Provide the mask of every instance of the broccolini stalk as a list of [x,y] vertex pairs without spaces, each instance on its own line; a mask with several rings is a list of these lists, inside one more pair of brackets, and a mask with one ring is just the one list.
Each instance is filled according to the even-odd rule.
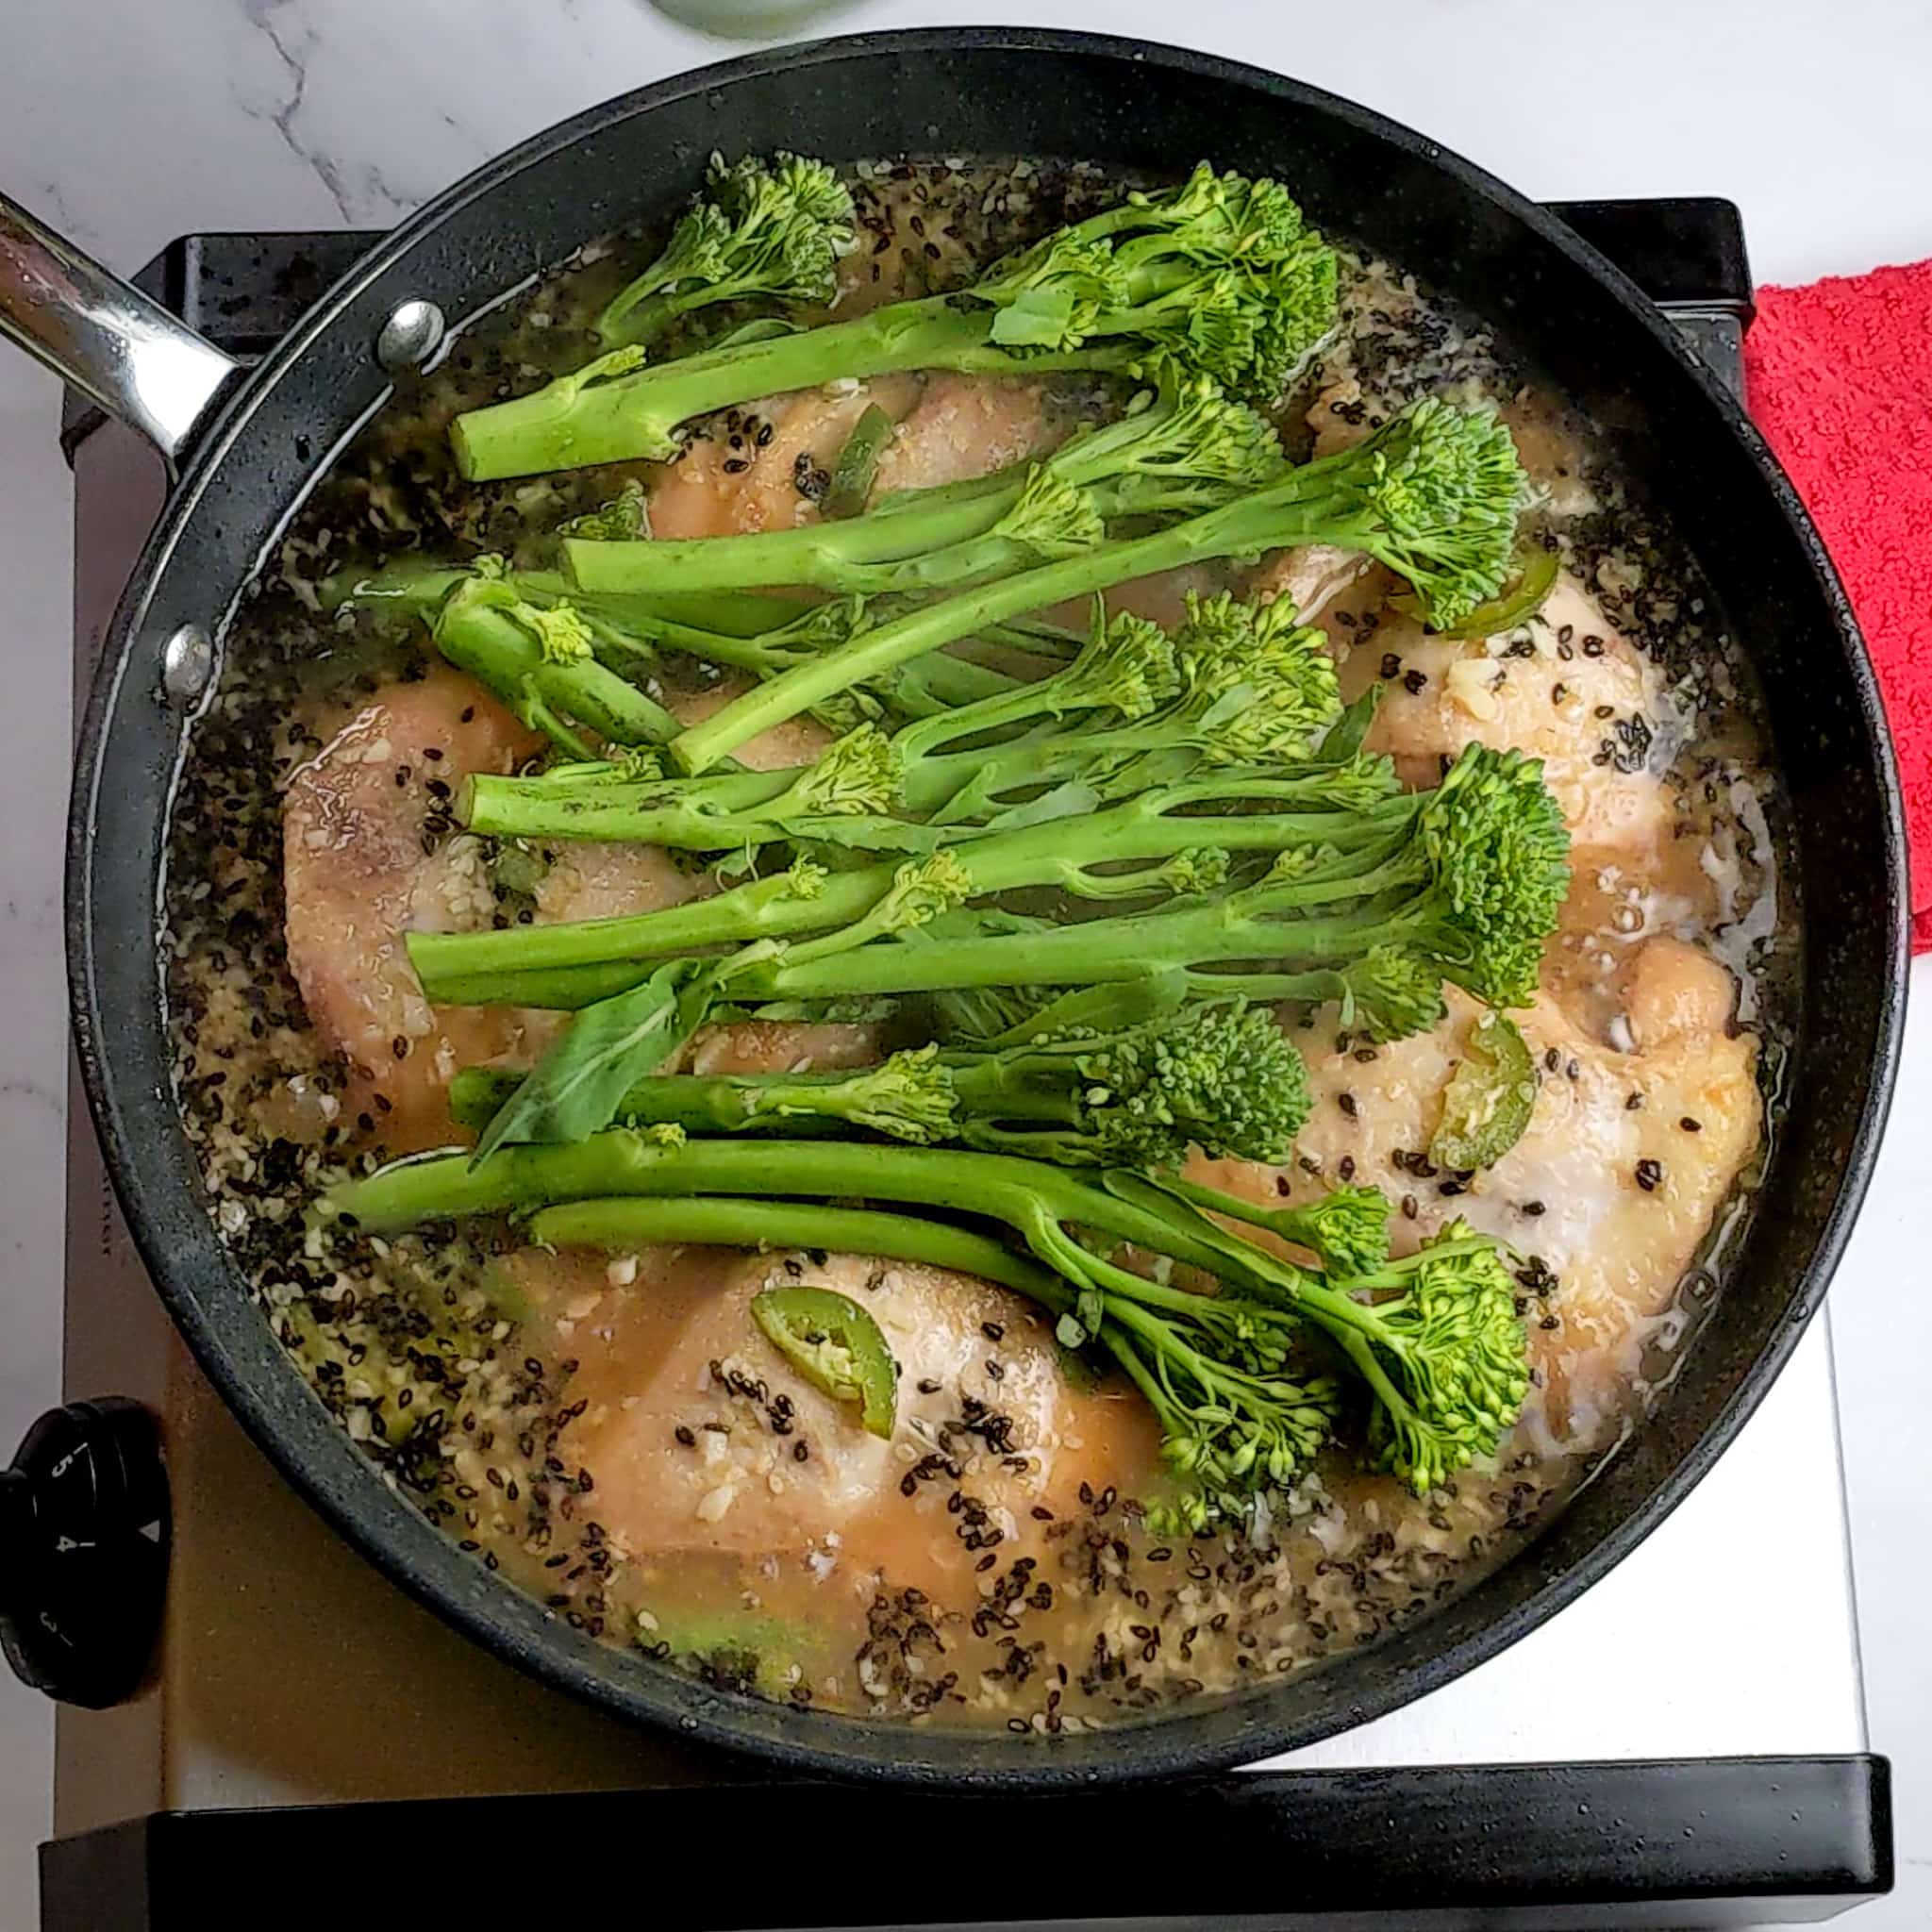
[[628,681],[596,661],[589,630],[566,604],[543,608],[522,601],[511,587],[486,577],[470,577],[450,593],[435,622],[431,634],[441,656],[489,688],[526,726],[542,732],[572,758],[593,758],[597,752],[572,724],[588,729],[599,742],[631,746],[669,741],[679,731],[678,722]]
[[1076,1029],[1103,1033],[1173,1016],[1190,1003],[1185,973],[1174,968],[1155,968],[1133,979],[1064,992],[1035,989],[974,989],[932,994],[926,1002],[941,1039],[985,1051],[1039,1042]]
[[[799,608],[762,597],[725,592],[577,596],[598,649],[606,656],[653,658],[659,646],[767,678],[815,660],[884,619],[885,611],[856,597]],[[882,710],[919,719],[1011,690],[1017,680],[1004,673],[948,652],[938,652],[818,709],[819,717],[834,729],[849,729],[855,709],[870,714]],[[1037,652],[1044,641],[1029,636],[1003,637],[995,627],[980,641]],[[758,625],[748,625],[737,608],[741,602],[764,606]],[[706,605],[715,600],[730,629],[707,624]]]
[[695,773],[800,711],[985,626],[1137,577],[1214,558],[1257,556],[1270,549],[1322,542],[1367,553],[1408,579],[1437,623],[1447,624],[1495,591],[1509,565],[1524,479],[1508,431],[1491,411],[1463,410],[1426,397],[1399,413],[1359,446],[1289,472],[1282,481],[1226,506],[1142,537],[1117,542],[955,595],[888,622],[810,665],[802,666],[750,691],[679,736],[671,750],[681,768]]
[[[1141,667],[1134,701],[1087,707],[1092,714],[1071,725],[948,759],[908,758],[944,729],[940,720],[904,731],[893,741],[904,771],[900,793],[908,808],[941,824],[1002,824],[1077,813],[1144,789],[1188,778],[1200,767],[1244,766],[1265,778],[1276,761],[1300,769],[1341,713],[1333,662],[1323,632],[1301,625],[1286,599],[1263,606],[1189,594],[1186,619],[1169,646],[1162,633],[1141,618],[1119,614],[1103,632],[1108,659],[1125,668]],[[1393,787],[1363,764],[1364,804]],[[1024,697],[1017,692],[1002,702],[1017,714]],[[957,715],[963,721],[991,712],[991,706]]]
[[1274,400],[1307,353],[1334,327],[1337,260],[1278,186],[1203,167],[1180,189],[1137,196],[1094,221],[1062,230],[1024,255],[997,263],[960,293],[891,304],[858,318],[778,338],[721,348],[648,369],[638,348],[620,348],[528,396],[460,414],[450,431],[460,474],[474,481],[633,458],[668,459],[681,423],[759,396],[920,367],[1025,375],[1073,370],[1128,371],[1159,354],[1260,403]]
[[[942,1142],[955,1137],[956,1101],[953,1078],[929,1047],[895,1054],[879,1066],[828,1073],[650,1075],[630,1085],[616,1107],[613,1119],[625,1125],[671,1124],[691,1132],[801,1135],[861,1128],[912,1143]],[[460,1071],[450,1085],[450,1116],[458,1124],[480,1131],[514,1094],[524,1076],[517,1069],[473,1066]]]
[[407,552],[376,569],[353,568],[336,573],[318,586],[322,607],[331,611],[349,606],[431,620],[451,591],[479,575],[508,582],[521,601],[544,608],[569,601],[601,618],[608,608],[633,633],[619,641],[637,652],[648,648],[642,634],[645,619],[663,619],[735,639],[751,639],[800,614],[805,599],[747,592],[719,592],[691,596],[632,597],[608,604],[587,597],[558,570],[511,568],[501,555],[484,554],[460,566],[435,562]]
[[[982,1151],[1024,1155],[1067,1165],[1164,1166],[1179,1162],[1194,1145],[1213,1156],[1274,1162],[1286,1159],[1308,1108],[1307,1079],[1300,1057],[1267,1012],[1237,1006],[1201,1008],[1113,1033],[1066,1037],[991,1051],[930,1046],[896,1053],[880,1066],[839,1073],[654,1076],[632,1084],[613,1114],[622,1124],[674,1124],[692,1132],[794,1135],[861,1128],[913,1144],[960,1143]],[[480,1130],[515,1091],[521,1076],[512,1069],[473,1068],[460,1072],[450,1089],[452,1119]]]
[[[1340,1401],[1332,1381],[1291,1374],[1294,1317],[1280,1307],[1169,1289],[1116,1265],[1086,1243],[1097,1235],[1200,1263],[1216,1246],[1054,1166],[1005,1156],[815,1141],[654,1141],[619,1129],[571,1147],[513,1148],[473,1165],[458,1157],[401,1163],[332,1191],[317,1204],[317,1219],[381,1235],[431,1220],[578,1203],[535,1218],[530,1232],[541,1242],[598,1237],[629,1247],[652,1220],[628,1224],[616,1197],[811,1196],[897,1201],[1005,1221],[1059,1280],[1013,1285],[1060,1318],[1061,1339],[1073,1346],[1095,1339],[1112,1350],[1149,1394],[1167,1438],[1169,1461],[1188,1483],[1181,1511],[1197,1524],[1244,1515],[1260,1491],[1291,1480],[1329,1436]],[[760,1231],[819,1245],[811,1203],[790,1203],[791,1216],[767,1215]],[[900,1257],[951,1265],[936,1250]],[[892,1241],[902,1250],[917,1241],[909,1228]]]
[[[1435,792],[1389,801],[1368,813],[1201,818],[1151,809],[1190,801],[1203,787],[1171,787],[1089,820],[1124,841],[1071,852],[1067,828],[1051,824],[941,850],[896,868],[886,890],[847,924],[788,941],[766,938],[723,959],[662,964],[628,991],[594,998],[490,1127],[484,1148],[510,1140],[570,1140],[608,1123],[632,1080],[654,1070],[719,1001],[839,1000],[972,987],[1093,986],[1176,968],[1198,996],[1296,1001],[1326,996],[1356,971],[1422,991],[1429,974],[1456,978],[1495,1005],[1527,1002],[1567,885],[1567,834],[1536,764],[1472,745]],[[1207,850],[1273,844],[1280,856],[1258,884],[1169,900],[1154,910],[1058,926],[989,911],[936,922],[972,893],[1024,880],[1079,891],[1095,857],[1197,853],[1194,838],[1218,841]],[[608,935],[527,927],[528,946],[501,982],[439,979],[437,949],[458,941],[421,936],[411,953],[432,999],[524,1003],[554,995],[545,974],[596,964],[567,954]],[[1252,781],[1244,789],[1262,797],[1291,790],[1294,780]],[[1379,1031],[1401,1015],[1394,1008],[1363,1021]],[[864,874],[825,881],[829,897]],[[984,862],[991,851],[1008,868],[1000,874]],[[473,947],[503,936],[477,935],[461,942]],[[774,895],[772,916],[793,917]],[[927,924],[916,944],[895,942]]]
[[854,243],[853,208],[849,192],[830,170],[817,161],[780,153],[770,165],[748,156],[728,166],[715,154],[708,167],[706,188],[679,220],[660,258],[608,302],[596,324],[599,338],[609,347],[651,342],[680,316],[712,304],[754,299],[791,305],[824,305],[834,298],[837,259]]
[[[478,809],[508,788],[475,782],[466,822],[540,837],[540,827],[564,825],[577,838],[657,837],[724,849],[723,832],[785,837],[808,834],[822,846],[925,849],[951,861],[973,897],[1046,887],[1094,899],[1213,893],[1226,878],[1229,854],[1300,852],[1322,859],[1297,886],[1307,905],[1367,900],[1410,875],[1386,854],[1402,849],[1425,795],[1395,795],[1385,760],[1284,774],[1240,770],[1153,790],[1075,820],[1050,818],[980,835],[869,815],[785,819],[782,799],[724,818],[676,808],[644,817],[624,801],[607,810],[599,801],[619,788],[594,787],[548,809],[532,803],[541,785],[515,788],[516,809]],[[464,934],[409,933],[407,945],[427,997],[437,1004],[552,1004],[557,968],[610,968],[704,944],[784,940],[832,930],[865,915],[893,889],[898,870],[884,860],[858,870],[828,873],[814,864],[682,906],[636,915]],[[951,986],[1050,983],[1030,973],[956,978],[954,961],[993,942],[985,922],[971,921],[958,937],[921,942],[941,974],[922,981],[910,959],[903,963],[914,982],[879,991],[936,991]],[[768,973],[804,971],[795,943],[744,963],[758,998],[839,997],[834,990],[770,986]],[[1041,944],[1072,964],[1074,933],[1110,938],[1118,920],[996,935],[1003,941]],[[1081,978],[1133,977],[1174,952],[1164,948]],[[1268,943],[1215,958],[1265,957],[1275,945]],[[609,974],[597,975],[592,999],[614,990]],[[1203,908],[1208,926],[1221,919],[1218,899]],[[1286,998],[1246,986],[1225,991]],[[633,964],[633,981],[650,968]]]
[[1057,1275],[999,1241],[946,1223],[823,1204],[694,1196],[591,1200],[548,1208],[532,1224],[531,1238],[548,1247],[589,1246],[622,1252],[658,1244],[681,1243],[853,1253],[954,1270],[1001,1284],[1049,1308],[1072,1305],[1073,1295]]
[[1225,398],[1208,377],[1187,378],[1163,360],[1152,390],[1141,391],[1121,420],[1084,431],[1040,462],[963,489],[957,485],[901,493],[872,514],[765,533],[670,541],[570,541],[565,546],[571,575],[589,592],[668,591],[799,585],[867,594],[947,588],[1094,547],[1118,517],[1196,515],[1274,481],[1287,467],[1274,430],[1252,409]]
[[[1004,1221],[1074,1291],[1058,1302],[1062,1338],[1072,1346],[1095,1338],[1113,1350],[1161,1419],[1174,1466],[1194,1480],[1198,1522],[1239,1510],[1258,1491],[1291,1479],[1328,1429],[1309,1413],[1292,1429],[1283,1423],[1279,1385],[1303,1321],[1322,1329],[1366,1385],[1374,1405],[1369,1435],[1374,1461],[1424,1492],[1499,1444],[1528,1388],[1524,1337],[1504,1250],[1457,1223],[1410,1257],[1341,1287],[1240,1237],[1162,1188],[1116,1169],[1091,1182],[1064,1169],[1004,1155],[819,1141],[658,1141],[617,1129],[570,1147],[515,1148],[473,1165],[459,1156],[403,1162],[329,1191],[316,1206],[319,1220],[383,1235],[436,1219],[530,1209],[603,1197],[789,1196],[893,1201]],[[1170,1288],[1130,1272],[1108,1257],[1121,1242],[1208,1271],[1226,1285],[1217,1297]],[[1298,1383],[1291,1408],[1332,1416],[1333,1389]],[[532,1230],[541,1238],[558,1225],[540,1215]]]

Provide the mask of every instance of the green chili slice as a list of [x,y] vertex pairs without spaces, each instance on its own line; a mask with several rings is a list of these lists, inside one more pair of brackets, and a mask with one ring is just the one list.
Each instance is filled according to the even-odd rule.
[[841,1293],[811,1287],[768,1289],[754,1297],[751,1309],[761,1330],[809,1383],[837,1401],[859,1407],[862,1426],[876,1437],[891,1438],[894,1424],[898,1366],[876,1323],[866,1311]]
[[713,1687],[780,1697],[808,1666],[815,1668],[823,1656],[824,1644],[805,1626],[758,1613],[728,1608],[681,1609],[663,1607],[640,1610],[635,1624],[636,1642],[647,1653],[684,1660]]
[[[1514,576],[1497,597],[1474,608],[1459,624],[1437,630],[1436,634],[1453,640],[1488,639],[1523,625],[1541,609],[1551,592],[1560,565],[1556,552],[1532,544],[1520,554],[1522,559]],[[1422,607],[1413,597],[1402,596],[1391,601],[1407,615],[1422,617]]]
[[863,512],[872,491],[881,458],[894,426],[891,417],[875,404],[869,406],[859,417],[835,464],[831,482],[821,508],[821,515],[834,519],[852,517]]
[[1516,1024],[1502,1013],[1487,1010],[1470,1032],[1463,1058],[1447,1088],[1441,1120],[1427,1152],[1436,1167],[1460,1173],[1490,1167],[1509,1151],[1525,1131],[1533,1111],[1538,1087],[1537,1068],[1528,1047]]

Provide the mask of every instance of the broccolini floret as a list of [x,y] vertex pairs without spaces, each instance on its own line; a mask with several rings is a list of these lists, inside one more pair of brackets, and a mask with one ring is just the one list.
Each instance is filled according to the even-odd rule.
[[751,300],[791,305],[824,305],[836,293],[836,263],[855,240],[851,194],[829,168],[817,161],[781,153],[770,164],[749,156],[728,165],[715,154],[708,165],[705,189],[681,217],[658,261],[611,298],[597,320],[597,336],[609,348],[651,342],[681,316],[711,304]]
[[1309,1108],[1307,1076],[1300,1056],[1266,1009],[1235,1004],[1193,1007],[1180,1014],[1120,1032],[1066,1036],[984,1053],[952,1049],[943,1054],[962,1110],[958,1138],[970,1147],[1077,1165],[1163,1167],[1177,1164],[1193,1146],[1212,1156],[1275,1163],[1287,1159]]
[[1184,1199],[1255,1225],[1313,1253],[1329,1275],[1345,1279],[1364,1275],[1383,1266],[1389,1256],[1389,1201],[1377,1189],[1347,1184],[1337,1186],[1309,1202],[1291,1207],[1265,1208],[1177,1176],[1163,1176],[1158,1185]]

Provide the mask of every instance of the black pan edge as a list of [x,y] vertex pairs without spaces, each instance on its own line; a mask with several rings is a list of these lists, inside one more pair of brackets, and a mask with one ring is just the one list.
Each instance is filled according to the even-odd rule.
[[[121,1206],[159,1292],[215,1387],[274,1463],[339,1532],[418,1599],[471,1636],[566,1691],[603,1707],[807,1771],[942,1786],[1044,1790],[1212,1770],[1312,1742],[1431,1690],[1507,1646],[1607,1574],[1690,1492],[1762,1397],[1821,1300],[1861,1200],[1895,1076],[1903,1013],[1907,925],[1902,807],[1875,683],[1839,581],[1790,486],[1737,405],[1682,346],[1632,285],[1553,217],[1442,148],[1365,109],[1287,79],[1215,58],[1101,36],[997,27],[857,36],[758,54],[663,81],[583,114],[519,147],[441,196],[370,253],[239,391],[203,444],[146,547],[91,696],[77,763],[69,832],[67,931],[73,1022],[87,1092]],[[154,987],[152,865],[95,837],[103,805],[127,778],[108,758],[109,738],[130,708],[149,705],[157,583],[262,401],[336,326],[346,311],[450,218],[541,160],[642,113],[736,83],[827,66],[952,50],[1073,56],[1134,63],[1324,114],[1424,161],[1585,273],[1727,426],[1758,474],[1839,643],[1878,800],[1885,971],[1863,1102],[1821,1227],[1778,1326],[1675,1467],[1585,1554],[1458,1641],[1430,1646],[1425,1626],[1354,1659],[1359,1693],[1312,1721],[1284,1722],[1263,1698],[1165,1717],[1156,1725],[1058,1741],[922,1733],[907,1726],[794,1712],[716,1693],[669,1669],[647,1671],[564,1630],[536,1606],[486,1575],[380,1481],[292,1372],[217,1246],[197,1201],[177,1199],[167,1142],[180,1140],[165,1086],[117,1072],[123,1027],[137,1030],[125,1056],[153,1074],[153,1015],[128,1015],[125,992],[142,969],[124,956],[131,939],[147,951],[146,986]],[[258,1332],[233,1319],[239,1301]]]

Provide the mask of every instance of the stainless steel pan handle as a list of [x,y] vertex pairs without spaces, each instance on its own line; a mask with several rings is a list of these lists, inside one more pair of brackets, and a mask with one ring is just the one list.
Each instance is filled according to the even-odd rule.
[[75,387],[154,443],[173,468],[242,365],[208,342],[135,288],[121,280],[5,195],[0,195],[0,329]]

